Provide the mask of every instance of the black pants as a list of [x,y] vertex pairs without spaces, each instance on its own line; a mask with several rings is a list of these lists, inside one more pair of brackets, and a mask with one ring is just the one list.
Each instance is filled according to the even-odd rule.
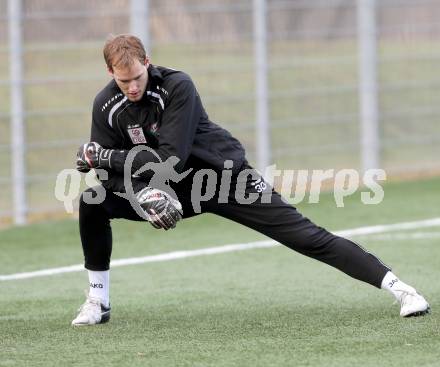
[[[330,265],[357,279],[361,280],[380,288],[384,276],[390,269],[377,258],[350,240],[337,236],[318,226],[302,215],[292,206],[284,201],[278,193],[268,187],[261,193],[257,193],[261,187],[255,178],[241,179],[241,186],[246,195],[251,194],[258,195],[258,199],[253,204],[244,204],[237,201],[235,193],[239,185],[239,175],[233,175],[229,193],[225,196],[227,203],[219,203],[219,196],[217,192],[211,200],[201,202],[201,213],[209,212],[229,219],[253,229],[300,253]],[[96,270],[100,271],[109,269],[112,246],[112,235],[110,220],[114,218],[122,218],[139,221],[143,220],[136,213],[129,201],[108,191],[103,204],[87,204],[82,195],[80,200],[79,215],[80,234],[85,258],[85,267],[90,270]],[[183,207],[184,219],[196,215],[191,200],[191,185],[195,175],[191,175],[173,187]],[[270,198],[270,203],[266,203],[268,194]],[[94,188],[86,190],[93,193]]]

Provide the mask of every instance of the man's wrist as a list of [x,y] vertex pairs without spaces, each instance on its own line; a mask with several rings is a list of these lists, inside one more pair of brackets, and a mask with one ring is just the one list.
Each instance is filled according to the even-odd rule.
[[124,173],[124,167],[125,161],[127,154],[127,150],[113,149],[101,149],[99,156],[99,168],[109,169],[122,174]]
[[99,167],[102,168],[107,168],[111,169],[112,167],[111,160],[114,150],[112,149],[102,149],[99,154]]

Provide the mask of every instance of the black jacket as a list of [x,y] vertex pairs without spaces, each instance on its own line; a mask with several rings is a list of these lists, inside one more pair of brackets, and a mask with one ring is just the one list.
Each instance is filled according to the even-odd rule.
[[[233,160],[233,172],[237,172],[245,161],[245,152],[240,142],[227,131],[209,120],[197,91],[190,77],[183,72],[150,64],[148,71],[148,83],[143,98],[137,102],[131,102],[126,98],[113,79],[96,97],[93,106],[91,139],[106,148],[116,149],[111,156],[111,169],[107,169],[110,178],[102,183],[107,189],[124,193],[123,184],[124,163],[130,149],[137,145],[145,145],[153,149],[164,163],[170,156],[176,156],[180,161],[174,168],[179,172],[189,168],[212,168],[216,170],[222,170],[225,160]],[[132,174],[146,163],[159,161],[156,155],[148,151],[142,151],[135,158],[132,169]],[[147,183],[151,175],[151,170],[141,174],[141,180]]]

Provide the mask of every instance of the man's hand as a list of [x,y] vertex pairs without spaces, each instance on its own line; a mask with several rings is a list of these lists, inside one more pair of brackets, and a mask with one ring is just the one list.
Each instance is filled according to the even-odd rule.
[[78,171],[86,173],[93,168],[98,168],[102,167],[107,168],[111,168],[110,161],[112,150],[110,149],[103,149],[100,144],[95,142],[91,142],[80,146],[77,154],[76,167]]
[[137,193],[136,198],[141,207],[147,216],[148,220],[154,227],[158,229],[162,228],[166,230],[173,228],[175,228],[177,222],[182,219],[182,204],[177,200],[173,199],[170,195],[163,191],[154,188],[146,187]]

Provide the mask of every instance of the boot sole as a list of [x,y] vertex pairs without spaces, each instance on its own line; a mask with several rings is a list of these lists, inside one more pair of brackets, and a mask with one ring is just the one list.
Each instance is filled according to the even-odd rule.
[[403,316],[406,318],[410,317],[414,317],[423,316],[429,314],[431,312],[431,308],[429,306],[428,308],[422,311],[413,312],[413,313]]

